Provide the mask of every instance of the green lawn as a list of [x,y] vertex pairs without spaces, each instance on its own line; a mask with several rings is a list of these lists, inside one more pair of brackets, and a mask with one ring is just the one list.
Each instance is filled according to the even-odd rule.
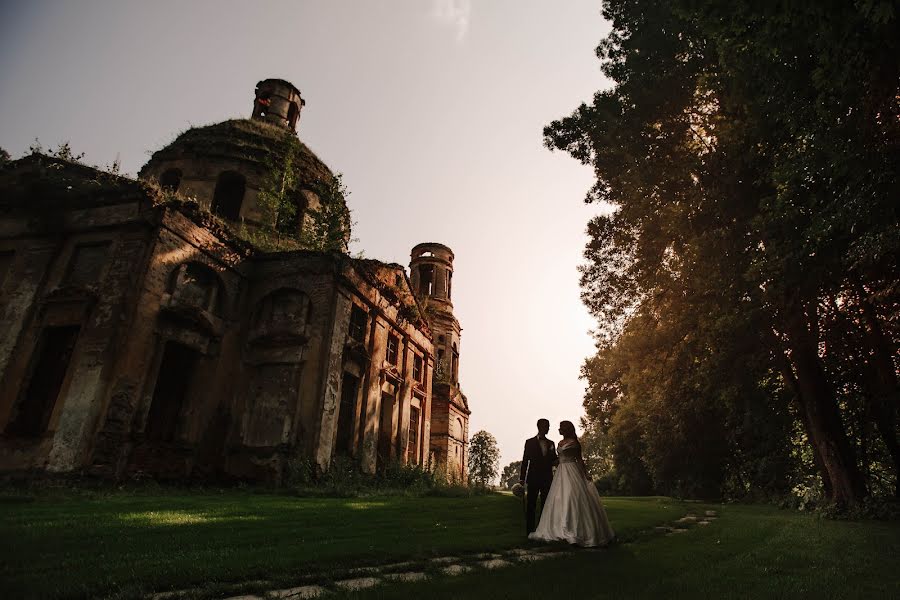
[[[197,597],[214,597],[333,580],[354,567],[406,560],[418,561],[433,574],[438,572],[428,557],[503,549],[525,545],[521,501],[507,495],[455,498],[376,497],[357,499],[308,498],[230,491],[218,493],[113,494],[91,498],[82,494],[38,496],[28,503],[0,497],[0,598],[133,598],[163,590],[198,588]],[[417,584],[390,584],[353,596],[359,598],[516,598],[563,594],[574,597],[683,598],[714,597],[900,597],[900,574],[895,557],[900,556],[900,523],[827,521],[808,515],[756,506],[717,506],[721,519],[670,538],[653,532],[653,526],[708,507],[660,498],[609,498],[604,502],[621,542],[605,551],[587,552],[489,572],[481,570],[457,577],[438,576]]]
[[446,576],[420,583],[385,586],[352,596],[360,600],[425,597],[431,600],[449,599],[552,598],[900,598],[900,523],[827,521],[814,516],[755,506],[715,507],[722,517],[709,526],[696,526],[687,533],[638,539],[601,552],[578,551],[574,555],[487,572],[483,570],[452,578]]
[[[229,590],[229,584],[264,578],[284,586],[345,568],[391,561],[425,559],[439,555],[510,548],[523,543],[524,520],[520,501],[507,495],[449,498],[376,497],[359,499],[306,498],[233,491],[215,494],[114,494],[91,499],[83,495],[39,496],[30,502],[4,501],[0,512],[0,598],[92,598],[100,596],[136,597],[143,593],[200,586],[210,593]],[[682,506],[665,499],[610,499],[609,514],[621,536],[634,536],[640,531],[684,514]]]

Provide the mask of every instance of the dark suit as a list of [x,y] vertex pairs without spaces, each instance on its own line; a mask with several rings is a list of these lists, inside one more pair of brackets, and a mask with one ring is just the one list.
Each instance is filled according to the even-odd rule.
[[545,440],[550,443],[545,454],[542,450],[538,436],[526,440],[521,467],[520,479],[526,482],[526,521],[527,533],[535,531],[535,518],[537,499],[540,494],[543,508],[552,482],[553,475],[552,468],[558,459],[555,446],[551,440]]

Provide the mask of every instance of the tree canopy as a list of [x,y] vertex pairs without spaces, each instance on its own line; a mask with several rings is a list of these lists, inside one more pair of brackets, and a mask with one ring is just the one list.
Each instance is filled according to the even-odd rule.
[[583,300],[597,319],[597,353],[584,364],[586,425],[603,446],[621,489],[714,497],[778,496],[813,489],[838,505],[853,505],[869,495],[899,494],[898,387],[900,212],[900,29],[894,3],[875,1],[765,4],[753,2],[610,0],[602,9],[613,29],[596,50],[612,86],[544,130],[546,144],[592,166],[597,179],[586,200],[609,202],[614,210],[590,221],[582,275]]
[[500,453],[496,440],[493,435],[481,429],[471,437],[469,445],[468,462],[468,470],[470,481],[476,485],[483,487],[489,487],[498,474]]

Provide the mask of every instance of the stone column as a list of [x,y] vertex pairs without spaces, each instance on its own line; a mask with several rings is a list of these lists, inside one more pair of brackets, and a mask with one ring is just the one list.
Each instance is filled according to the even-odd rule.
[[407,464],[410,458],[407,451],[409,440],[409,420],[413,383],[412,377],[414,354],[407,339],[404,345],[405,349],[403,365],[403,373],[404,377],[400,388],[399,401],[399,423],[398,430],[399,456],[402,464]]
[[387,348],[388,328],[382,319],[373,311],[371,328],[370,355],[371,359],[366,379],[364,384],[367,388],[364,394],[365,402],[363,409],[365,413],[365,426],[364,430],[360,464],[362,471],[369,473],[374,473],[377,465],[377,453],[378,431],[380,416],[382,384],[382,370]]
[[76,348],[77,353],[69,367],[69,372],[73,374],[64,398],[58,400],[64,403],[54,436],[47,467],[51,471],[69,471],[84,464],[104,409],[110,374],[120,340],[118,334],[126,325],[123,320],[125,298],[133,284],[132,273],[139,269],[140,259],[144,252],[145,242],[141,239],[119,241],[113,249],[115,253],[103,283],[104,292],[81,331]]
[[352,302],[348,297],[339,291],[335,296],[334,316],[326,355],[323,361],[325,371],[318,443],[316,451],[316,463],[322,471],[327,470],[330,465],[336,431],[337,421],[336,417],[341,395],[341,388],[343,377],[343,352],[349,326]]
[[425,389],[426,395],[422,403],[420,410],[420,417],[423,421],[421,445],[423,458],[422,464],[427,467],[431,467],[430,462],[431,446],[430,442],[432,407],[432,388],[435,364],[433,356],[427,355],[424,358],[425,380]]
[[35,305],[35,299],[51,261],[56,252],[56,245],[37,245],[29,248],[17,247],[13,256],[13,262],[6,277],[5,290],[0,290],[5,298],[0,303],[2,310],[0,318],[0,331],[4,332],[0,337],[0,380],[8,367],[14,347],[24,326],[30,308]]

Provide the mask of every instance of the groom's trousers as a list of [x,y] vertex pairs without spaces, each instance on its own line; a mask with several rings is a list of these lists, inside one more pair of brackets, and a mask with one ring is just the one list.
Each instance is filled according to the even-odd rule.
[[537,484],[528,483],[526,494],[526,520],[527,534],[536,530],[536,508],[538,497],[540,494],[542,510],[545,505],[550,486],[550,482]]

